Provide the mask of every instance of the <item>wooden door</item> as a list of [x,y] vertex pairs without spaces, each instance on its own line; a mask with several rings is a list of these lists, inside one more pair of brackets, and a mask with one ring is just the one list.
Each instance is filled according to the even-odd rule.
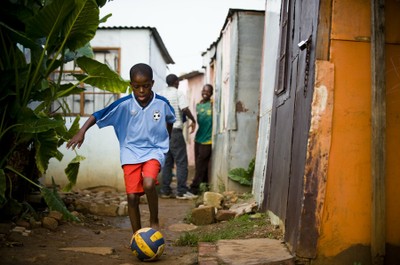
[[[311,115],[311,102],[313,90],[315,52],[315,41],[317,25],[319,2],[307,0],[301,1],[283,0],[281,10],[281,31],[277,77],[272,114],[271,131],[266,175],[264,209],[272,211],[285,223],[285,240],[294,254],[300,242],[301,230],[307,228],[307,224],[301,224],[304,197],[303,184],[308,135]],[[314,256],[316,239],[312,238],[312,242],[305,243],[306,247]]]

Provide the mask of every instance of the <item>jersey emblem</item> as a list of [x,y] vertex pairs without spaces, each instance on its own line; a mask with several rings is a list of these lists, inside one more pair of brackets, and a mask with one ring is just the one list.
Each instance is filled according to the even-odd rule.
[[154,111],[153,115],[153,119],[156,121],[159,121],[161,117],[161,115],[160,111]]

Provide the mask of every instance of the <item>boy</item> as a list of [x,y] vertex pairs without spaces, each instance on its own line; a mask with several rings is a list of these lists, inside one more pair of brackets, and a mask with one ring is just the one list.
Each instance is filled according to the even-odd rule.
[[200,190],[200,184],[205,183],[208,189],[209,175],[211,171],[212,139],[212,122],[213,118],[212,109],[212,102],[211,97],[213,94],[213,86],[210,84],[205,84],[202,89],[201,93],[202,99],[196,106],[198,129],[195,136],[195,176],[190,187],[191,192],[194,194],[198,194]]
[[141,228],[140,211],[139,207],[140,197],[146,193],[150,214],[150,227],[159,230],[158,209],[158,196],[154,185],[158,185],[157,176],[165,161],[165,155],[169,148],[169,140],[175,118],[174,111],[167,99],[156,94],[151,90],[154,84],[152,68],[146,64],[136,64],[130,70],[130,85],[134,93],[119,99],[107,107],[92,114],[79,131],[67,144],[67,148],[80,148],[84,140],[86,131],[96,123],[100,129],[106,126],[113,126],[120,145],[120,159],[124,174],[128,205],[128,212],[133,232]]

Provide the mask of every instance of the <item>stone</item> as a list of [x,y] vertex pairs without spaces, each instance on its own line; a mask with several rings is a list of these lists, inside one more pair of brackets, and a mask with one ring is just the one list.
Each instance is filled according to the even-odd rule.
[[114,253],[115,251],[116,250],[110,247],[67,247],[65,248],[60,248],[59,250],[65,251],[69,251],[86,253],[104,255],[110,255]]
[[230,207],[230,211],[236,212],[236,217],[246,214],[251,213],[256,211],[257,207],[257,203],[255,202],[245,202],[247,203],[236,204]]
[[108,216],[113,217],[117,216],[118,205],[110,205],[102,203],[92,203],[90,208],[89,210],[92,214],[100,216]]
[[123,201],[119,204],[117,212],[118,216],[126,216],[128,213],[128,205],[127,201]]
[[212,206],[218,209],[221,209],[224,198],[225,197],[221,194],[214,192],[205,192],[203,198],[203,204],[206,206]]
[[198,225],[205,225],[215,223],[215,207],[211,206],[203,206],[205,207],[195,208],[192,211],[192,216],[191,216],[193,224]]
[[21,233],[25,231],[27,229],[25,227],[21,226],[17,226],[13,228],[12,231],[12,232],[16,232]]
[[62,220],[63,216],[64,215],[60,212],[56,211],[50,211],[48,215],[48,217],[49,217],[56,219],[59,223]]
[[228,210],[218,210],[218,211],[216,215],[216,220],[219,221],[225,221],[230,220],[235,218],[236,214],[236,212]]
[[42,222],[40,221],[36,221],[32,216],[29,221],[30,223],[30,225],[32,229],[34,228],[38,228],[42,226]]
[[27,221],[22,219],[18,219],[20,220],[17,220],[16,225],[19,226],[23,227],[27,229],[31,228],[31,224]]
[[[291,265],[295,265],[294,258],[286,247],[281,241],[272,239],[262,238],[253,238],[255,239],[233,240],[219,240],[217,243],[217,255],[222,264],[242,265],[243,264],[270,264]],[[254,251],[255,245],[259,251]]]
[[178,223],[177,224],[173,224],[168,227],[168,230],[176,232],[184,232],[191,231],[197,228],[197,226],[192,224]]
[[44,217],[42,220],[42,226],[47,229],[54,231],[58,226],[58,221],[56,219],[49,217]]

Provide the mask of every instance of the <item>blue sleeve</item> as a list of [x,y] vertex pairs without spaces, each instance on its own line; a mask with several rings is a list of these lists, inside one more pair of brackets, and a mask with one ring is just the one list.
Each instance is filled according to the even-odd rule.
[[97,123],[99,127],[104,127],[112,124],[105,124],[107,123],[101,124],[99,124],[99,121],[103,120],[106,117],[123,102],[132,98],[132,97],[131,93],[130,95],[123,97],[117,100],[105,108],[95,112],[92,114],[96,119],[96,123]]

